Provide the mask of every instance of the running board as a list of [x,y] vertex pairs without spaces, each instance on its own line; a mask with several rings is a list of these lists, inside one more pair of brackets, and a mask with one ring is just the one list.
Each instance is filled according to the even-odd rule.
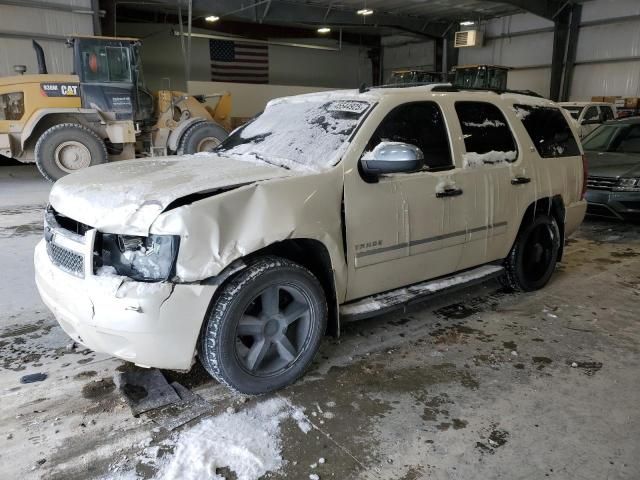
[[489,279],[498,277],[503,274],[504,268],[500,265],[490,264],[457,273],[453,275],[423,282],[406,287],[367,297],[350,303],[344,304],[340,307],[340,316],[342,321],[355,321],[371,317],[416,303],[447,293],[485,282]]

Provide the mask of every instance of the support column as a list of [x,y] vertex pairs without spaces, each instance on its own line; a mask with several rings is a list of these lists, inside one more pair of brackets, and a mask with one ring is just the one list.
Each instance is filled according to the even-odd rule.
[[553,51],[552,57],[550,98],[555,101],[561,101],[569,95],[571,77],[574,63],[578,37],[579,26],[581,15],[581,5],[575,4],[573,5],[567,5],[562,11],[558,13],[555,19]]
[[569,32],[566,58],[560,98],[561,101],[568,101],[570,96],[570,92],[575,64],[581,18],[582,8],[582,4],[576,4],[572,6],[571,13],[571,18],[569,26]]

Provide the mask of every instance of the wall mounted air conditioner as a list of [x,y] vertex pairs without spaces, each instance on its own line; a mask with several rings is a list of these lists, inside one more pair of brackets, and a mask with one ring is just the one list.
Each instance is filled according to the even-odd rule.
[[484,32],[477,30],[468,30],[466,31],[461,31],[455,32],[454,45],[455,48],[472,47],[478,47],[483,45]]

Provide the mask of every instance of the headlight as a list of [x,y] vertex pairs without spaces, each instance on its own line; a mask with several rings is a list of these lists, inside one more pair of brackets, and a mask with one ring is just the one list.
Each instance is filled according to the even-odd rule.
[[0,120],[20,120],[24,114],[24,94],[21,92],[17,92],[13,93],[9,93],[0,95]]
[[163,235],[151,235],[147,237],[131,236],[111,234],[102,234],[96,253],[98,266],[112,266],[119,275],[126,276],[138,281],[157,281],[168,280],[173,273],[179,242],[179,236]]
[[640,192],[640,178],[620,178],[614,190],[619,191],[636,192]]

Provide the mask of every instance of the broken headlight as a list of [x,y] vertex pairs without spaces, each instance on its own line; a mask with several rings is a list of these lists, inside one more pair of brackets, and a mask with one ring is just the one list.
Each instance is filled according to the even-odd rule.
[[620,178],[614,190],[618,191],[633,192],[640,192],[640,178]]
[[97,259],[97,266],[113,267],[119,275],[125,276],[140,281],[158,281],[167,280],[172,276],[178,251],[179,237],[170,235],[150,235],[146,237],[111,234],[102,234],[96,249]]

